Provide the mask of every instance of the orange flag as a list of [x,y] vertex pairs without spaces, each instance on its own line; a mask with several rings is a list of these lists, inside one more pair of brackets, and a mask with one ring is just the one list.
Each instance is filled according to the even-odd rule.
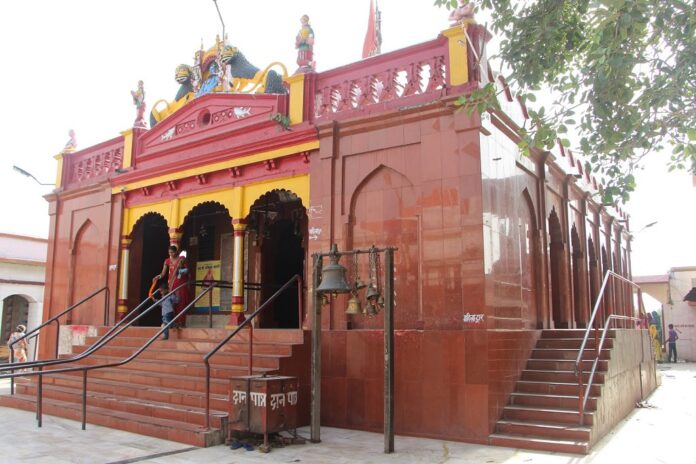
[[374,0],[370,0],[370,7],[367,30],[364,42],[362,57],[363,59],[372,56],[379,54],[380,52],[381,41],[380,22],[377,17],[379,14],[379,10],[377,7],[377,15],[374,4]]

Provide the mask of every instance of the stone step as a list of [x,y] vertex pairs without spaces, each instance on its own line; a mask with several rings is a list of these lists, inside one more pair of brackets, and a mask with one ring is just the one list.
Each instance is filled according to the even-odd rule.
[[[179,351],[168,347],[164,348],[155,348],[150,346],[138,355],[137,359],[148,359],[162,361],[197,362],[203,362],[204,353],[193,351]],[[213,360],[216,364],[221,364],[233,366],[247,366],[249,362],[248,353],[219,352],[214,355]],[[131,347],[115,346],[113,347],[108,345],[99,349],[96,353],[102,356],[114,358],[114,361],[124,360],[134,353],[135,349]],[[253,358],[253,362],[254,366],[269,368],[278,368],[280,358],[289,356],[287,355],[280,355],[260,354],[254,353]],[[73,355],[81,353],[89,348],[85,346],[73,346]]]
[[[86,419],[87,423],[123,430],[130,432],[189,444],[200,447],[213,446],[223,443],[224,439],[222,429],[216,428],[208,430],[203,426],[178,421],[107,409],[88,405]],[[44,414],[80,421],[82,416],[81,404],[50,398],[44,398],[42,402],[42,410]],[[14,396],[0,396],[0,405],[31,411],[36,411],[36,397],[16,394]]]
[[[575,370],[575,360],[536,359],[530,359],[527,364],[527,369],[534,370],[550,370],[573,371]],[[597,366],[597,372],[606,372],[608,368],[608,360],[599,360]],[[584,372],[588,372],[592,369],[593,362],[592,360],[582,360],[582,368]]]
[[[205,408],[170,403],[131,397],[126,395],[101,393],[88,389],[86,396],[87,405],[114,411],[120,411],[140,415],[188,423],[203,426],[205,425]],[[82,398],[82,387],[75,388],[51,385],[46,385],[42,390],[42,399],[53,399],[81,404]],[[211,409],[211,427],[222,428],[222,418],[227,416],[227,405],[223,404],[220,410]],[[36,396],[36,384],[28,384],[23,387],[23,394]]]
[[[546,359],[569,360],[576,360],[578,355],[579,349],[558,349],[548,348],[542,349],[536,348],[532,350],[530,358],[533,359]],[[591,360],[595,359],[595,352],[592,350],[584,350],[582,357],[583,360]],[[600,359],[606,360],[610,359],[611,351],[608,349],[603,349],[600,353]]]
[[[158,402],[167,402],[173,404],[201,408],[205,407],[205,395],[204,391],[196,392],[171,387],[151,386],[146,386],[125,382],[94,378],[88,378],[88,390],[92,392],[101,393],[109,395],[119,395],[127,397]],[[44,388],[52,386],[76,389],[81,392],[83,378],[71,375],[57,374],[45,377]],[[228,406],[228,389],[223,393],[213,393],[211,387],[210,404],[211,408],[219,410],[226,410]],[[35,393],[35,382],[25,380],[16,384],[17,391],[21,393]]]
[[[577,383],[578,377],[574,371],[533,370],[526,369],[522,371],[520,380],[531,381],[545,381],[555,383]],[[604,373],[600,372],[595,372],[592,383],[601,384],[604,382]],[[587,383],[590,376],[590,372],[582,372],[582,379],[583,383]]]
[[505,420],[501,420],[497,422],[496,433],[519,436],[533,436],[565,440],[590,441],[591,428],[586,426],[558,423],[540,422]]
[[[542,339],[551,338],[572,338],[583,339],[586,333],[586,329],[557,329],[553,330],[549,329],[544,329],[546,330],[542,330],[541,337]],[[607,331],[607,338],[615,338],[615,330],[611,329]],[[591,333],[589,338],[594,338],[594,328]],[[600,331],[599,336],[601,339],[602,331]]]
[[[564,383],[560,382],[532,381],[518,381],[516,385],[516,392],[524,393],[549,394],[567,395],[568,396],[578,395],[578,386],[577,382]],[[600,395],[602,387],[601,385],[593,384],[590,388],[590,395],[596,397]],[[587,385],[583,384],[583,393],[586,386]]]
[[[216,347],[220,340],[195,339],[174,337],[174,331],[171,331],[170,340],[157,340],[150,346],[154,349],[161,349],[165,348],[172,349],[179,351],[191,351],[206,354]],[[263,354],[267,354],[290,355],[293,344],[284,342],[265,342],[255,341],[252,348],[254,353]],[[119,336],[108,342],[106,346],[139,348],[148,340],[147,338]],[[235,337],[219,350],[219,353],[248,353],[249,347],[248,340],[237,340]],[[88,337],[85,344],[89,347],[99,340],[99,337]]]
[[[152,373],[156,372],[160,372],[177,375],[200,377],[204,378],[206,372],[204,362],[198,362],[165,361],[154,359],[144,359],[136,358],[123,366],[126,369],[143,371]],[[222,364],[218,364],[215,355],[210,362],[210,370],[211,378],[215,378],[228,379],[232,377],[249,374],[248,366],[234,366]],[[92,355],[71,365],[89,366],[104,365],[119,361],[121,358],[114,358],[106,356]],[[254,355],[253,373],[258,374],[269,373],[278,369],[273,368],[257,366],[256,359]]]
[[[304,340],[304,334],[302,329],[254,329],[253,334],[254,342],[301,344]],[[170,329],[171,336],[177,335],[177,339],[200,339],[220,341],[230,333],[230,330],[222,329],[194,328]],[[137,327],[131,326],[115,338],[125,337],[150,338],[159,331],[159,327]],[[249,329],[243,329],[234,338],[234,340],[248,342]],[[107,327],[101,326],[97,328],[98,337],[104,334],[111,328]]]
[[535,450],[581,454],[587,454],[589,450],[589,442],[580,440],[566,440],[506,434],[500,433],[494,433],[489,436],[489,445]]
[[[562,395],[544,394],[520,392],[513,392],[510,399],[510,404],[534,407],[549,408],[577,409],[579,406],[579,400],[578,395]],[[587,411],[596,411],[597,397],[588,397],[586,408]]]
[[[503,410],[502,418],[520,421],[536,421],[557,423],[570,424],[580,424],[578,409],[546,408],[541,408],[528,406],[508,405]],[[594,413],[591,411],[586,411],[583,416],[583,424],[590,426],[593,424],[593,417]]]
[[[539,349],[550,348],[561,349],[565,348],[578,350],[582,344],[582,339],[568,338],[541,338],[537,341],[536,348]],[[595,344],[594,337],[587,340],[585,347],[586,350],[594,350]],[[613,339],[606,338],[602,346],[603,349],[609,349],[613,347]]]

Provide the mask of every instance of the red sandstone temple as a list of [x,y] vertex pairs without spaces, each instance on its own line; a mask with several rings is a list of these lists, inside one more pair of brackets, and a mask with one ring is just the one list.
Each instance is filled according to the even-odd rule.
[[[253,372],[291,376],[298,378],[298,426],[310,422],[313,253],[326,253],[334,243],[340,251],[394,246],[395,351],[394,430],[398,434],[498,445],[584,453],[655,388],[655,363],[640,320],[631,285],[630,237],[627,217],[617,208],[600,204],[597,184],[579,160],[561,146],[550,152],[532,150],[530,156],[520,155],[518,131],[528,114],[524,105],[474,52],[485,32],[472,22],[445,30],[433,40],[317,74],[308,66],[283,79],[281,90],[272,93],[269,74],[235,75],[236,48],[221,43],[198,53],[196,66],[177,68],[177,81],[189,87],[173,102],[155,105],[149,130],[140,121],[117,137],[86,149],[60,153],[57,189],[47,197],[51,215],[43,321],[76,307],[40,329],[40,360],[79,358],[43,368],[41,399],[37,405],[38,375],[16,382],[16,394],[0,398],[2,404],[80,420],[83,379],[86,386],[86,421],[202,446],[223,442],[232,394],[229,378]],[[321,425],[381,432],[384,424],[383,316],[345,313],[350,294],[321,299]],[[188,307],[184,329],[172,329],[169,340],[156,339],[132,360],[118,367],[49,373],[74,366],[96,366],[125,360],[160,330],[161,314],[157,307],[95,351],[79,359],[115,325],[141,314],[171,243],[185,252],[190,281],[228,282]],[[246,327],[211,358],[210,411],[206,413],[204,356],[294,276],[300,276],[253,320],[253,351],[249,347],[250,330]],[[471,113],[458,107],[458,99],[489,82],[499,87],[500,110]],[[349,280],[366,280],[380,268],[347,255],[340,260]],[[190,289],[191,299],[206,288],[202,284]],[[256,86],[257,93],[245,93],[246,85]]]

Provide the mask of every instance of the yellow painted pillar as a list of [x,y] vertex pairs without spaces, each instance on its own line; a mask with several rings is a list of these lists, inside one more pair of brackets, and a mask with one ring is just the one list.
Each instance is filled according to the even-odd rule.
[[456,86],[466,84],[469,79],[468,73],[467,50],[470,45],[467,40],[466,33],[467,23],[455,26],[441,32],[448,40],[449,70],[449,85]]
[[168,231],[169,233],[170,246],[176,246],[179,251],[181,250],[180,243],[180,242],[182,235],[181,229],[174,227],[170,227]]
[[232,283],[232,310],[229,322],[229,326],[237,326],[245,320],[244,289],[244,237],[246,229],[246,224],[244,220],[233,219],[234,241],[233,272]]
[[129,265],[129,260],[130,246],[133,240],[128,236],[124,234],[121,238],[121,242],[120,246],[121,250],[121,258],[119,280],[119,291],[117,307],[116,321],[118,322],[124,318],[128,311],[127,301],[128,299],[128,287]]
[[291,125],[297,124],[303,122],[304,104],[304,90],[305,74],[297,74],[286,78],[289,85],[289,116]]

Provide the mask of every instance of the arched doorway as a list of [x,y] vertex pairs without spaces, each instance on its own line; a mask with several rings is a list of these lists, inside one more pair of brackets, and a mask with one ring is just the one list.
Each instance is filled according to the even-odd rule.
[[[104,252],[100,232],[92,221],[87,220],[80,226],[72,247],[72,282],[70,288],[70,303],[75,304],[96,290],[104,286],[105,281],[102,277],[105,271],[101,259]],[[98,298],[88,300],[67,315],[67,322],[71,324],[103,324],[103,301]]]
[[588,240],[589,275],[590,279],[590,300],[589,305],[588,324],[594,308],[598,294],[600,282],[600,273],[599,264],[595,250],[594,242],[591,237]]
[[586,290],[585,267],[585,257],[582,246],[576,226],[571,227],[571,250],[572,260],[571,264],[572,270],[573,296],[573,313],[576,327],[586,327],[587,319],[585,308],[585,294]]
[[[232,282],[233,250],[234,250],[232,220],[228,210],[221,203],[209,201],[198,204],[192,208],[186,216],[181,227],[180,249],[186,252],[190,280],[222,280]],[[197,302],[195,307],[187,310],[186,325],[190,327],[203,325],[207,324],[208,307],[212,306],[212,311],[216,314],[231,311],[231,288],[213,290],[211,297],[204,297]],[[202,291],[203,287],[190,287],[188,294],[191,300]],[[214,326],[224,325],[226,318],[214,316]],[[207,320],[196,324],[197,315]]]
[[564,244],[562,230],[560,221],[554,209],[552,209],[548,219],[550,240],[549,245],[550,251],[549,255],[550,265],[551,314],[554,328],[568,328],[568,323],[563,306],[565,288],[563,276],[564,276]]
[[[167,256],[167,249],[169,242],[168,227],[165,219],[157,213],[147,213],[136,223],[131,234],[131,243],[129,259],[129,287],[128,306],[129,310],[133,308],[148,297],[148,293],[152,283],[152,278],[160,273],[164,262]],[[160,311],[153,309],[137,323],[142,326],[159,326],[162,320]]]
[[522,204],[525,206],[521,212],[520,219],[520,260],[522,303],[522,316],[526,326],[530,328],[543,328],[543,317],[539,313],[538,296],[537,298],[538,272],[536,262],[538,251],[536,218],[532,201],[528,192],[525,188]]
[[[306,211],[300,199],[292,192],[285,190],[274,190],[263,195],[252,205],[247,220],[248,238],[246,242],[248,251],[247,272],[249,287],[255,290],[247,293],[248,310],[254,310],[296,274],[304,277],[307,230],[307,218]],[[293,289],[283,293],[259,316],[258,327],[265,328],[299,328],[301,323],[300,311],[297,292]]]
[[2,313],[2,323],[0,331],[0,340],[3,347],[5,347],[8,339],[11,334],[20,323],[27,326],[28,318],[29,303],[26,298],[20,295],[12,295],[7,297],[3,300]]

